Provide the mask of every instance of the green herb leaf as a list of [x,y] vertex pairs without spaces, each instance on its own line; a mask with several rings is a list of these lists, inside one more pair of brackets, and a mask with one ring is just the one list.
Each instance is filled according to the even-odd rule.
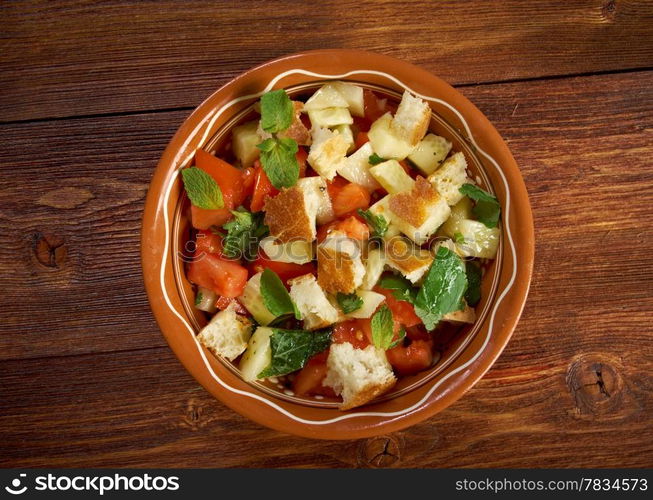
[[462,299],[467,287],[467,280],[462,260],[456,254],[445,247],[440,246],[436,256],[416,296],[414,304],[416,313],[424,323],[427,330],[433,330],[444,314],[460,309]]
[[368,157],[368,163],[372,165],[376,165],[385,162],[386,160],[375,153],[374,153]]
[[472,184],[467,183],[459,188],[460,193],[464,194],[476,202],[472,210],[478,221],[490,228],[496,227],[499,221],[501,209],[498,201],[496,197]]
[[194,305],[197,306],[201,303],[203,299],[203,295],[201,291],[198,291],[195,298]]
[[374,345],[379,348],[386,350],[391,346],[394,335],[394,326],[392,314],[388,306],[384,304],[372,317],[371,321],[372,339]]
[[212,210],[224,208],[224,204],[221,189],[215,180],[209,174],[197,167],[183,168],[181,172],[186,192],[192,204],[199,208]]
[[261,128],[270,133],[276,133],[287,129],[292,123],[294,115],[294,107],[289,97],[283,89],[268,92],[261,97]]
[[280,278],[276,273],[268,268],[265,268],[262,273],[260,281],[260,291],[265,307],[275,316],[281,316],[285,314],[294,314],[296,319],[301,319],[301,315]]
[[252,213],[240,206],[236,211],[231,211],[235,218],[221,226],[227,231],[227,235],[223,239],[223,254],[229,258],[242,258],[248,261],[254,260],[258,254],[258,248],[260,240],[269,234],[269,229],[263,222],[264,215],[262,212]]
[[465,299],[468,304],[473,307],[477,305],[481,297],[481,292],[480,288],[482,275],[480,266],[471,261],[466,261],[466,272],[468,283],[468,287],[465,293]]
[[331,330],[314,331],[275,329],[270,337],[270,342],[272,353],[271,363],[258,375],[258,378],[262,378],[285,375],[291,373],[304,367],[310,357],[328,348],[331,342]]
[[455,232],[454,235],[454,239],[457,244],[463,244],[465,241],[464,235],[463,234],[459,232]]
[[392,343],[387,349],[391,349],[397,346],[403,341],[406,336],[406,331],[404,327],[402,327],[399,333],[399,335],[398,339],[393,342]]
[[372,236],[380,238],[384,236],[388,228],[389,224],[387,220],[381,215],[377,215],[368,210],[357,209],[358,214],[362,216],[365,220],[372,231]]
[[346,294],[338,292],[336,298],[339,305],[342,311],[346,314],[348,314],[361,308],[363,304],[363,300],[356,293]]
[[401,276],[395,275],[387,275],[382,277],[379,283],[382,288],[392,291],[394,297],[398,300],[413,303],[417,294],[417,289],[413,287],[410,281]]
[[290,138],[270,138],[256,146],[261,150],[260,159],[263,168],[270,181],[276,189],[280,189],[284,187],[291,187],[295,185],[299,178],[299,165],[296,158],[298,147],[296,141]]

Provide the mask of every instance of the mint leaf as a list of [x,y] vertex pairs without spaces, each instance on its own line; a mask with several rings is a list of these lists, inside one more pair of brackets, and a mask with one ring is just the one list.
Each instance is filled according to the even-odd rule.
[[221,190],[214,178],[200,168],[194,167],[182,169],[181,172],[186,192],[192,204],[199,208],[212,210],[224,208],[224,204]]
[[372,236],[380,238],[384,236],[388,228],[389,224],[387,220],[381,215],[377,215],[368,210],[357,209],[358,214],[363,217],[366,222],[372,231]]
[[465,241],[464,235],[463,234],[459,232],[455,232],[454,235],[454,239],[457,244],[463,244]]
[[271,351],[272,351],[271,363],[262,371],[258,374],[258,378],[262,378],[285,375],[301,369],[312,356],[327,349],[331,342],[331,330],[314,331],[296,330],[287,330],[274,328],[270,338]]
[[261,97],[261,128],[270,133],[276,133],[287,129],[292,123],[294,115],[294,108],[291,100],[283,89],[268,92]]
[[260,240],[269,234],[269,229],[263,222],[264,215],[262,212],[252,213],[240,206],[236,211],[231,211],[235,218],[221,226],[228,232],[223,239],[223,255],[229,258],[242,258],[248,261],[254,260],[258,254],[258,248]]
[[472,210],[478,221],[482,223],[487,227],[492,228],[497,226],[499,219],[501,210],[500,205],[496,197],[472,184],[467,183],[459,188],[460,193],[464,194],[476,202]]
[[480,266],[471,261],[466,261],[466,272],[468,283],[468,287],[465,293],[465,299],[468,304],[473,307],[477,305],[481,297],[481,290],[480,290],[482,274]]
[[346,314],[353,312],[361,308],[363,304],[363,300],[356,293],[346,294],[338,292],[336,298],[339,305],[342,311]]
[[384,304],[372,317],[371,321],[372,339],[374,345],[379,348],[386,350],[391,346],[394,333],[394,324],[392,314],[388,306]]
[[273,271],[266,267],[262,273],[260,281],[260,291],[265,307],[274,315],[278,317],[287,314],[294,314],[295,318],[299,320],[301,316],[296,306],[293,302],[287,290],[278,275]]
[[385,162],[386,160],[375,153],[374,153],[368,157],[368,163],[372,165],[376,165]]
[[288,138],[269,138],[256,146],[261,150],[260,159],[263,168],[273,186],[278,189],[285,187],[291,187],[295,185],[299,178],[299,165],[296,158],[296,154],[298,151],[298,146],[295,140]]
[[397,346],[403,341],[406,336],[406,332],[405,328],[402,327],[399,333],[398,339],[391,343],[388,349],[392,349]]
[[462,260],[453,252],[446,248],[441,246],[438,250],[435,258],[415,298],[414,304],[416,313],[424,323],[427,330],[433,330],[444,314],[460,309],[462,299],[467,287],[467,280],[464,266]]
[[203,299],[203,295],[201,291],[198,291],[195,298],[194,305],[197,306],[201,303]]
[[381,278],[380,283],[380,287],[392,291],[394,297],[398,300],[413,303],[417,294],[417,289],[413,287],[410,281],[401,276],[395,275],[386,275]]

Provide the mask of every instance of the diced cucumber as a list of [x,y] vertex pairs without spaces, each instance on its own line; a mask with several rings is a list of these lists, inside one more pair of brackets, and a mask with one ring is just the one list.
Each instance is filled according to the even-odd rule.
[[456,239],[456,233],[460,233],[458,224],[461,220],[470,219],[472,218],[472,213],[473,203],[471,199],[467,197],[463,197],[457,204],[452,207],[450,216],[441,227],[438,232],[438,235],[443,235],[454,240]]
[[345,98],[348,107],[352,115],[362,117],[364,116],[364,96],[362,88],[354,84],[342,82],[334,82],[334,86],[341,94]]
[[270,260],[287,263],[303,264],[309,262],[313,259],[313,247],[311,242],[300,240],[284,243],[279,243],[272,237],[267,237],[261,240],[259,244]]
[[355,152],[338,164],[337,170],[340,175],[349,181],[361,185],[370,191],[380,188],[379,184],[370,173],[369,157],[374,153],[371,145],[368,141]]
[[380,304],[385,300],[385,296],[376,292],[365,290],[360,290],[355,293],[363,300],[362,306],[358,309],[346,315],[347,317],[364,319],[372,316]]
[[465,219],[458,222],[458,231],[464,239],[464,242],[456,243],[457,247],[464,256],[468,256],[482,258],[487,258],[491,259],[495,257],[499,243],[500,231],[499,227],[489,228],[482,223],[474,220]]
[[361,288],[364,290],[371,290],[377,283],[384,269],[385,261],[384,253],[379,248],[374,248],[369,251],[365,263],[365,274]]
[[243,167],[250,167],[259,156],[260,150],[255,146],[262,141],[257,133],[258,121],[252,121],[234,128],[232,138],[232,147],[235,155]]
[[415,181],[410,177],[396,160],[388,160],[371,167],[369,170],[371,174],[388,193],[393,194],[411,190]]
[[432,134],[427,134],[408,157],[424,174],[429,175],[434,172],[449,153],[452,147],[452,143],[442,137]]
[[270,337],[274,331],[268,327],[258,327],[254,333],[249,339],[248,346],[239,363],[239,367],[244,380],[249,382],[257,380],[259,374],[270,364],[272,355],[271,350]]
[[238,299],[259,324],[263,325],[267,325],[276,318],[267,308],[264,303],[260,291],[260,283],[262,272],[259,272],[251,277],[247,283],[241,295]]
[[402,160],[412,153],[414,147],[405,140],[397,136],[391,128],[392,117],[390,113],[386,113],[375,121],[368,132],[368,136],[372,145],[373,149],[380,157],[390,159]]
[[307,101],[304,106],[305,111],[317,110],[336,107],[345,108],[349,105],[345,97],[336,87],[333,83],[328,83],[323,86],[314,93]]
[[354,150],[354,140],[353,133],[349,124],[342,124],[335,127],[335,128],[346,141],[347,141],[348,145],[347,154]]
[[332,108],[327,108],[315,110],[309,110],[308,113],[311,123],[313,127],[319,127],[328,128],[343,124],[353,124],[353,119],[347,107],[330,107]]

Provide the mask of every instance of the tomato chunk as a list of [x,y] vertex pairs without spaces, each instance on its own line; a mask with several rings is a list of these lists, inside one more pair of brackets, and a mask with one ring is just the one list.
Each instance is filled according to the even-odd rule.
[[223,296],[219,296],[216,302],[216,306],[219,310],[223,310],[230,306],[228,305],[235,304],[235,310],[238,314],[247,315],[248,311],[244,307],[236,298],[232,298]]
[[213,290],[218,294],[229,298],[241,295],[247,281],[248,275],[247,269],[235,261],[225,259],[213,254],[197,254],[188,267],[187,276],[190,281],[200,286]]
[[319,243],[324,240],[329,232],[334,231],[342,231],[349,237],[356,240],[363,241],[369,239],[370,233],[368,225],[357,217],[352,215],[342,220],[333,221],[318,228],[317,233],[317,239]]
[[327,361],[329,350],[317,354],[310,358],[305,365],[296,375],[293,381],[293,389],[296,395],[300,396],[313,395],[321,395],[331,397],[335,397],[336,395],[332,388],[323,385],[323,381],[326,376],[328,370],[327,365]]
[[258,160],[253,164],[256,171],[254,186],[250,208],[251,212],[257,212],[262,210],[267,196],[274,196],[280,192],[273,186]]
[[377,285],[373,290],[386,296],[386,303],[390,309],[395,320],[406,327],[411,327],[423,323],[417,315],[412,304],[406,301],[396,299],[394,296],[392,291],[385,289]]
[[337,217],[350,213],[358,209],[365,209],[369,207],[370,201],[370,193],[363,187],[354,183],[348,183],[336,192],[332,198],[332,202],[334,213]]
[[299,174],[300,178],[306,176],[307,162],[308,154],[305,148],[299,147],[297,154],[296,152],[296,157],[299,167]]
[[355,142],[355,149],[357,150],[369,141],[368,133],[364,132],[360,132],[356,135]]
[[333,330],[332,339],[332,343],[341,343],[348,342],[358,349],[363,349],[372,343],[370,319],[355,319],[342,322],[336,325]]
[[433,360],[432,345],[432,341],[422,340],[412,340],[408,346],[401,344],[393,348],[386,351],[387,358],[394,370],[401,375],[411,375],[417,373],[430,367]]
[[257,258],[250,264],[249,268],[252,275],[262,271],[267,268],[275,272],[284,283],[293,278],[307,274],[316,274],[316,268],[314,263],[310,262],[303,264],[288,263],[273,261],[269,259],[260,248]]
[[199,230],[196,236],[195,243],[196,255],[198,256],[204,253],[215,254],[221,255],[223,249],[221,236],[216,234],[209,230]]

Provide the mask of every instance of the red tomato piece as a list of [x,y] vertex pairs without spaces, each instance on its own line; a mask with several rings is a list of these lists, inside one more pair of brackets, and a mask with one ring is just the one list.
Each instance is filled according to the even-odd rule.
[[306,175],[307,163],[308,154],[305,148],[299,147],[297,154],[296,152],[296,157],[299,167],[299,177],[301,178]]
[[387,358],[395,371],[402,375],[411,375],[417,373],[430,367],[433,361],[432,342],[424,340],[412,340],[408,346],[401,344],[393,348],[386,351]]
[[187,276],[190,281],[200,286],[213,290],[216,294],[228,297],[237,297],[242,293],[248,278],[248,274],[247,269],[235,261],[224,259],[212,254],[196,254],[195,258],[188,266]]
[[369,138],[367,132],[360,132],[356,135],[355,142],[355,149],[357,150],[369,141]]
[[195,243],[196,256],[205,253],[221,255],[223,249],[221,236],[216,234],[209,230],[199,230],[196,236]]
[[257,212],[262,210],[267,196],[274,196],[280,192],[274,187],[257,159],[254,165],[256,170],[256,179],[254,185],[254,189],[250,206],[250,210],[253,212]]
[[367,119],[371,124],[388,111],[387,104],[387,99],[380,99],[372,90],[364,89],[364,109],[365,119]]
[[327,365],[327,361],[329,350],[317,354],[309,359],[305,365],[296,375],[293,381],[293,389],[296,395],[300,396],[313,395],[321,395],[331,397],[336,397],[335,393],[332,388],[323,385],[323,381],[326,376],[328,370]]
[[332,343],[341,343],[348,342],[358,349],[363,349],[370,345],[372,340],[370,321],[369,319],[355,319],[342,322],[336,325],[333,330],[332,337]]
[[352,215],[346,218],[346,219],[333,221],[318,228],[317,233],[317,238],[318,242],[324,241],[328,233],[335,230],[344,232],[349,237],[361,241],[369,239],[370,234],[368,225],[357,217]]
[[259,253],[257,257],[250,265],[250,272],[252,275],[262,271],[267,268],[275,272],[284,283],[293,278],[307,274],[316,274],[316,268],[314,262],[309,262],[304,264],[286,263],[273,261],[268,258],[263,251],[259,249]]
[[230,304],[235,303],[235,309],[238,314],[247,315],[248,311],[244,307],[236,298],[232,298],[223,296],[219,296],[217,300],[215,305],[219,310],[223,310],[227,308]]
[[332,202],[334,213],[337,217],[344,215],[359,209],[365,209],[369,207],[370,199],[370,193],[363,187],[354,183],[349,183],[340,189],[339,189],[332,198]]
[[248,167],[241,171],[243,187],[243,192],[245,197],[253,195],[254,186],[256,179],[256,170],[252,167]]
[[421,319],[416,314],[413,305],[406,301],[397,300],[394,296],[392,291],[383,288],[377,285],[373,290],[386,296],[386,303],[390,309],[395,320],[406,327],[411,327],[422,323]]

